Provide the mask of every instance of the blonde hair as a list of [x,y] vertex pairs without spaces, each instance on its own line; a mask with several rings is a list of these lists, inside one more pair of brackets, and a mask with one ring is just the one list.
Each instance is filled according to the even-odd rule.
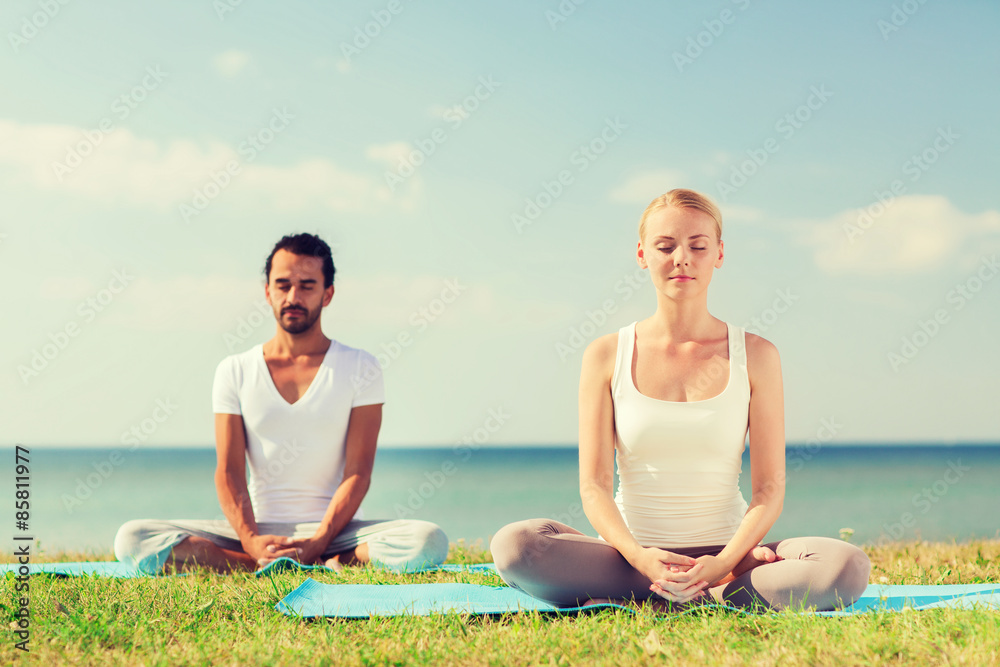
[[712,217],[715,222],[717,237],[717,241],[721,241],[722,227],[722,218],[718,207],[707,197],[693,190],[678,188],[670,191],[654,199],[647,207],[640,218],[639,229],[640,242],[644,237],[646,222],[649,215],[662,208],[673,206],[673,207],[694,209],[705,213]]

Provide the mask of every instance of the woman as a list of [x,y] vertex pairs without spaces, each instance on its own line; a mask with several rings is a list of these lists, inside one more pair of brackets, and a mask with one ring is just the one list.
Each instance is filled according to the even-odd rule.
[[[579,394],[580,490],[585,513],[602,538],[590,538],[562,523],[538,519],[506,525],[493,539],[490,547],[499,572],[508,584],[556,605],[573,606],[596,600],[665,599],[668,603],[721,602],[742,607],[813,607],[823,610],[854,603],[866,587],[871,564],[862,550],[839,540],[821,537],[795,538],[759,545],[782,511],[785,473],[783,394],[779,355],[773,343],[713,317],[706,306],[712,272],[724,263],[720,212],[710,200],[695,192],[677,188],[652,201],[640,220],[637,259],[641,268],[648,269],[658,302],[654,315],[592,342],[584,353]],[[744,443],[749,428],[752,498],[748,507],[738,487]],[[615,450],[619,472],[618,493],[613,496]]]

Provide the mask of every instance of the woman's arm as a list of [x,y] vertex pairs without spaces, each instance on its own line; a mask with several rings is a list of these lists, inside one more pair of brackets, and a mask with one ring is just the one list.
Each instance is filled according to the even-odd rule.
[[617,549],[630,563],[642,548],[629,531],[613,499],[615,434],[614,425],[614,410],[610,387],[613,370],[617,333],[596,340],[589,345],[583,355],[579,394],[579,433],[580,489],[583,508],[591,524],[606,541]]
[[660,580],[670,600],[686,601],[700,594],[705,582],[700,580],[684,582],[678,585],[670,583],[680,571],[685,571],[697,563],[694,559],[657,548],[643,548],[630,532],[613,498],[614,455],[615,443],[614,409],[611,393],[611,379],[614,369],[618,334],[612,334],[598,339],[589,345],[583,356],[579,394],[579,429],[580,491],[583,508],[591,524],[610,545],[616,548],[633,567],[653,581]]
[[780,359],[777,348],[771,342],[750,333],[747,338],[748,371],[751,387],[749,414],[750,457],[752,496],[749,507],[736,533],[718,556],[732,569],[761,541],[782,512],[785,488],[785,449],[783,389]]

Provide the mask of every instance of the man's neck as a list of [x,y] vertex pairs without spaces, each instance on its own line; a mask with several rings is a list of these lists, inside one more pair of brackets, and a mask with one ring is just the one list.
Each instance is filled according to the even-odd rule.
[[291,334],[279,328],[274,337],[262,345],[264,354],[269,357],[294,357],[325,354],[332,343],[331,339],[327,338],[318,326],[308,332],[300,334]]

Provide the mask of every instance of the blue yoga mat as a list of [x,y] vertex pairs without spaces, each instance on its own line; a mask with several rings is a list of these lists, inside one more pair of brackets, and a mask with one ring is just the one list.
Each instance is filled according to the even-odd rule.
[[[274,609],[286,615],[313,617],[367,618],[371,616],[423,615],[452,612],[480,614],[496,614],[529,611],[574,613],[585,608],[559,609],[512,588],[469,584],[440,584],[362,585],[344,584],[340,585],[322,584],[312,579],[308,579],[278,603]],[[587,606],[586,610],[618,606],[605,604]]]
[[[452,612],[487,615],[532,611],[570,614],[606,608],[632,609],[612,604],[597,604],[584,607],[557,608],[512,588],[466,584],[347,585],[324,584],[308,579],[280,601],[274,609],[284,614],[305,617],[365,618],[373,616],[422,615]],[[870,585],[860,599],[849,608],[841,611],[813,612],[825,616],[844,616],[876,610],[897,611],[904,608],[925,609],[944,607],[969,608],[977,607],[1000,610],[1000,584],[929,586],[898,586]],[[729,609],[741,613],[747,611],[721,605],[703,605],[709,607]]]
[[869,585],[857,602],[847,609],[838,611],[814,612],[821,615],[834,616],[848,615],[870,611],[899,611],[905,608],[919,610],[948,607],[955,608],[985,608],[1000,611],[1000,584],[944,585]]
[[[39,574],[43,573],[67,576],[96,576],[116,578],[133,578],[149,576],[139,571],[133,566],[117,561],[109,562],[71,562],[49,563],[32,563],[28,565],[29,574]],[[11,572],[17,574],[21,566],[17,564],[0,564],[0,574]]]
[[[298,571],[337,572],[331,568],[321,565],[305,565],[287,557],[282,557],[271,562],[266,567],[256,571],[258,577],[286,571]],[[428,567],[409,572],[431,572],[435,571],[456,572],[470,572],[495,573],[496,569],[493,563],[483,564],[446,564]]]
[[[130,565],[116,561],[108,562],[82,562],[36,563],[29,564],[29,574],[38,574],[42,573],[66,576],[96,576],[116,578],[133,578],[151,576]],[[331,569],[320,565],[305,565],[288,558],[279,558],[256,572],[256,576],[263,576],[285,571],[300,571],[335,572]],[[420,571],[474,572],[496,572],[493,563],[468,565],[449,564],[426,568]],[[17,574],[21,565],[16,564],[0,564],[0,574],[11,572]]]

